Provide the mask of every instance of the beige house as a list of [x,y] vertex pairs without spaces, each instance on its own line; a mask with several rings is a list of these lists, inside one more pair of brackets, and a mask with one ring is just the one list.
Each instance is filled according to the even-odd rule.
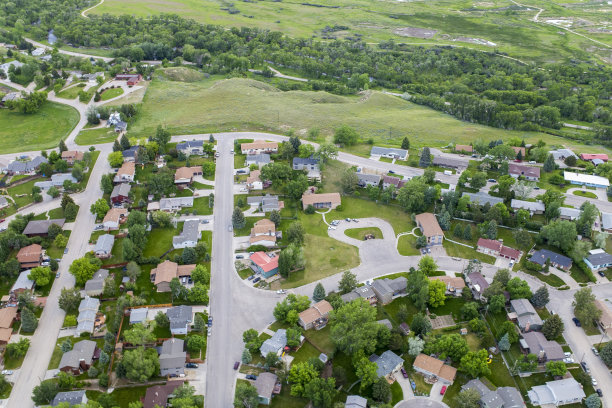
[[267,219],[263,219],[256,222],[251,230],[249,241],[250,245],[263,245],[269,247],[276,245],[276,231],[274,222]]
[[270,153],[278,153],[278,142],[268,142],[261,140],[257,140],[250,143],[241,143],[241,150],[242,154],[253,155],[253,154]]
[[419,373],[427,377],[432,377],[444,384],[453,384],[456,375],[457,369],[449,365],[444,364],[444,362],[435,358],[421,353],[416,358],[413,364],[413,368]]
[[111,208],[107,213],[104,218],[102,224],[105,230],[114,230],[118,229],[120,224],[124,222],[127,218],[128,210],[123,208]]
[[341,203],[341,197],[339,193],[330,193],[318,194],[306,193],[302,195],[303,210],[305,210],[310,204],[316,209],[328,209],[326,208],[334,209],[338,207]]
[[299,314],[299,318],[298,323],[306,330],[313,328],[318,329],[324,328],[327,323],[329,314],[333,309],[333,308],[329,302],[325,300],[322,300]]
[[193,181],[193,177],[197,175],[202,175],[203,171],[201,166],[196,166],[192,167],[181,167],[176,170],[175,175],[175,179],[174,183],[180,188],[190,185]]
[[150,271],[151,280],[157,288],[157,292],[170,292],[169,282],[174,278],[178,278],[182,284],[186,284],[188,280],[191,276],[191,272],[195,269],[196,265],[193,264],[189,265],[179,265],[176,263],[166,260]]
[[609,306],[611,306],[609,302],[604,300],[596,299],[595,302],[595,306],[602,312],[598,322],[602,329],[610,336],[612,335],[612,311]]
[[123,183],[127,182],[129,183],[134,181],[135,173],[135,162],[124,162],[117,172],[114,179],[114,183]]
[[250,190],[262,190],[263,188],[263,183],[260,177],[262,171],[258,170],[253,170],[247,178],[246,183],[247,188]]
[[415,220],[417,225],[423,234],[427,239],[428,245],[441,245],[443,242],[444,234],[434,214],[430,213],[423,213],[415,216]]
[[61,158],[71,165],[75,163],[77,161],[82,161],[84,157],[84,153],[80,151],[65,151],[61,153]]
[[437,276],[429,277],[429,280],[438,280],[444,282],[446,286],[446,294],[448,295],[461,296],[462,292],[466,285],[464,280],[460,277],[456,277],[444,275],[445,276]]

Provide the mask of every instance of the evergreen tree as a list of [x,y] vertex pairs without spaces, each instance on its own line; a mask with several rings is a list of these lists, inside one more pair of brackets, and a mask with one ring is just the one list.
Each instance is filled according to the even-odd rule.
[[522,162],[523,158],[522,150],[519,150],[516,156],[517,161],[518,160],[521,160]]
[[22,320],[21,328],[23,332],[28,333],[32,333],[36,330],[38,323],[37,319],[33,312],[28,308],[23,308],[21,311],[21,322]]
[[66,145],[63,139],[59,141],[59,150],[60,154],[68,150]]
[[453,233],[454,237],[458,238],[462,238],[463,234],[463,229],[461,224],[456,224],[453,229]]
[[536,292],[534,294],[531,299],[531,303],[532,303],[534,307],[539,308],[544,307],[549,301],[549,294],[548,290],[546,286],[541,286],[543,287],[538,288]]
[[543,165],[543,170],[546,172],[551,172],[555,169],[555,165],[554,158],[551,153],[547,158]]
[[507,332],[500,340],[498,344],[500,350],[504,351],[508,351],[512,345],[510,345],[509,336]]
[[406,137],[404,137],[402,141],[401,148],[405,150],[408,150],[410,147],[410,142],[408,138]]
[[116,138],[113,145],[113,150],[114,152],[121,151],[121,146],[118,140]]
[[232,215],[232,220],[233,228],[236,229],[240,229],[244,227],[246,223],[246,221],[243,213],[240,209],[239,207],[235,207],[234,211]]
[[70,339],[71,338],[66,338],[66,339],[63,343],[62,341],[61,348],[62,352],[65,353],[71,350],[72,350],[72,343]]
[[129,141],[129,140],[125,134],[123,134],[120,140],[121,149],[124,150],[130,149],[131,145]]
[[313,293],[313,301],[318,302],[324,299],[326,295],[325,289],[324,289],[323,285],[319,282],[316,286]]
[[422,149],[421,156],[419,162],[419,167],[429,167],[431,163],[431,155],[429,147],[425,147]]
[[466,240],[471,240],[472,238],[472,230],[470,225],[468,224],[466,224],[463,234],[463,238]]
[[252,360],[252,356],[250,352],[247,348],[245,348],[242,353],[241,360],[243,364],[249,364]]

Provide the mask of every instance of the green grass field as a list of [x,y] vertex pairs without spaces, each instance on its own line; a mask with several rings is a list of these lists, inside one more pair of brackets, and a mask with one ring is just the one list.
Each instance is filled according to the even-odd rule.
[[379,239],[383,238],[382,233],[380,229],[375,227],[371,228],[365,227],[367,228],[353,228],[345,230],[345,235],[346,235],[352,238],[360,240],[364,240],[364,237],[369,234],[373,235],[375,239]]
[[34,151],[56,147],[60,140],[68,135],[76,125],[79,119],[78,111],[71,107],[47,101],[38,112],[33,114],[23,114],[5,109],[0,109],[0,140],[2,140],[2,154],[27,151]]
[[117,135],[112,128],[103,127],[94,129],[83,130],[77,135],[75,140],[76,144],[83,146],[84,145],[90,145],[108,143],[112,142],[117,139]]
[[84,90],[84,88],[86,84],[84,83],[79,83],[74,85],[73,85],[68,88],[65,89],[60,91],[57,95],[57,97],[64,99],[71,100],[77,98],[80,91]]
[[572,194],[583,197],[596,199],[597,197],[597,195],[591,192],[581,190],[577,190],[572,192],[574,193]]
[[105,91],[101,94],[101,99],[102,101],[106,101],[119,96],[123,94],[124,92],[122,88],[113,88]]

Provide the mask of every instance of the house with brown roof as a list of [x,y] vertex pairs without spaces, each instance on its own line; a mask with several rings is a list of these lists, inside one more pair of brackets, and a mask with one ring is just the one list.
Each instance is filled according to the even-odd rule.
[[257,376],[257,378],[253,384],[257,390],[257,392],[259,399],[259,403],[265,405],[270,405],[273,394],[279,394],[274,392],[277,387],[280,392],[280,384],[276,375],[272,373],[264,372]]
[[12,327],[17,315],[17,307],[6,307],[1,309],[0,310],[0,344],[7,344],[11,338],[12,332]]
[[275,223],[267,219],[263,219],[256,222],[251,230],[249,241],[250,245],[263,245],[267,247],[271,247],[276,245],[277,238],[276,233]]
[[406,184],[406,181],[401,179],[397,177],[387,175],[383,175],[382,180],[382,186],[384,190],[392,185],[397,189],[401,188],[402,187]]
[[261,140],[255,140],[254,142],[248,143],[241,143],[241,150],[242,154],[253,155],[253,154],[272,153],[278,153],[278,142],[268,142]]
[[423,234],[427,239],[428,245],[441,245],[443,242],[444,234],[434,214],[430,213],[423,213],[415,216],[415,221],[417,225]]
[[426,377],[432,377],[444,384],[449,385],[453,383],[455,378],[457,369],[451,366],[447,365],[442,361],[433,357],[421,353],[416,358],[413,364],[413,368],[419,373]]
[[429,277],[429,280],[438,280],[443,282],[446,286],[446,295],[461,296],[462,292],[466,285],[464,280],[460,277],[450,276],[445,275],[443,276],[435,276]]
[[126,161],[122,165],[117,172],[114,178],[114,183],[129,183],[134,181],[135,173],[135,163]]
[[150,271],[151,280],[157,288],[157,292],[170,292],[169,282],[174,278],[178,278],[182,284],[186,284],[196,266],[195,264],[185,265],[179,265],[173,261],[166,260]]
[[598,322],[600,326],[609,336],[612,335],[612,315],[611,304],[606,300],[595,299],[595,306],[602,312]]
[[191,167],[181,167],[176,170],[175,175],[175,179],[174,183],[176,184],[179,189],[185,187],[189,185],[193,182],[193,177],[197,175],[202,175],[203,171],[201,166],[195,166]]
[[168,399],[172,397],[175,390],[183,385],[184,381],[179,380],[177,381],[169,381],[163,385],[157,385],[147,388],[145,395],[142,399],[143,408],[164,408],[168,406]]
[[121,224],[127,220],[128,210],[124,208],[111,208],[107,213],[104,218],[102,224],[105,230],[117,230]]
[[246,187],[250,190],[262,190],[263,188],[263,183],[260,177],[262,171],[258,170],[252,170],[246,180]]
[[517,178],[521,176],[527,180],[534,181],[538,181],[540,178],[540,167],[529,166],[521,164],[515,163],[509,163],[508,174],[513,177]]
[[470,288],[475,299],[478,300],[486,301],[486,297],[484,296],[484,292],[490,285],[485,279],[483,275],[478,272],[472,272],[465,277],[466,284]]
[[61,153],[61,158],[66,161],[69,165],[73,165],[76,161],[82,161],[84,157],[84,153],[80,151],[65,151]]
[[509,259],[516,262],[520,259],[521,253],[520,251],[503,245],[502,241],[479,238],[477,245],[477,251],[486,254],[498,257]]
[[334,193],[314,194],[307,192],[302,195],[303,210],[305,210],[311,205],[316,209],[336,209],[341,203],[341,197],[339,193]]
[[457,152],[461,152],[472,153],[473,151],[473,146],[469,145],[462,145],[458,144],[457,146],[456,144],[454,150]]
[[325,300],[322,300],[299,314],[299,318],[298,322],[300,326],[307,330],[313,327],[318,330],[323,328],[327,324],[329,313],[334,309],[329,302]]
[[511,147],[514,151],[517,158],[518,158],[519,151],[521,154],[521,158],[524,159],[526,158],[526,147],[512,146]]
[[37,244],[34,244],[21,248],[17,254],[17,259],[20,264],[20,268],[25,269],[29,269],[37,267],[41,265],[42,261],[42,249],[41,245]]

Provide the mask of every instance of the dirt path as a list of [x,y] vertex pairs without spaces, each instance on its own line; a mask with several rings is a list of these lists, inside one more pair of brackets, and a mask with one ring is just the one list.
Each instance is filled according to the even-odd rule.
[[86,14],[86,13],[104,3],[104,0],[99,0],[101,1],[97,4],[91,7],[86,9],[81,12],[81,16],[85,18],[89,18]]

